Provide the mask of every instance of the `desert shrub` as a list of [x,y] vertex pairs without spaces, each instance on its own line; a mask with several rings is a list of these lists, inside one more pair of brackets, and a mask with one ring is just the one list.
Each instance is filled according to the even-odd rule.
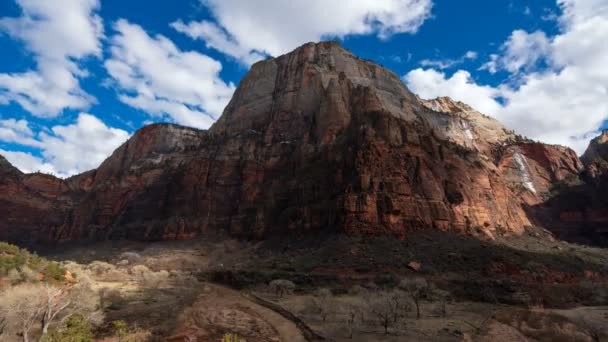
[[109,263],[101,261],[94,261],[88,265],[87,268],[90,271],[97,277],[102,276],[111,271],[115,270],[116,268],[115,266]]
[[142,257],[141,255],[135,252],[124,252],[120,254],[119,258],[122,260],[127,260],[129,264],[133,264],[141,262],[143,258]]
[[17,246],[10,244],[6,242],[0,242],[0,253],[4,254],[4,253],[13,255],[21,253],[22,250]]
[[114,335],[118,337],[119,342],[143,342],[149,340],[149,333],[138,328],[129,326],[125,321],[121,320],[117,320],[112,322],[112,326],[114,333]]
[[8,281],[9,280],[12,285],[17,284],[21,282],[22,280],[22,276],[20,272],[16,269],[12,269],[8,272],[7,277]]
[[[63,275],[65,273],[58,275],[62,269],[56,262],[49,261],[16,246],[4,242],[0,242],[0,276],[7,276],[13,270],[17,270],[20,272],[25,267],[35,271],[47,274],[51,279],[60,280],[64,280]],[[13,272],[12,276],[14,280],[17,274]],[[49,269],[47,273],[43,272],[47,268]]]
[[21,277],[23,281],[28,282],[34,282],[39,280],[39,273],[33,270],[27,266],[23,266],[20,270]]
[[90,342],[94,341],[91,325],[84,317],[77,315],[68,318],[61,327],[53,330],[41,339],[41,342]]
[[510,325],[518,330],[525,336],[538,341],[551,341],[562,342],[579,341],[581,342],[590,340],[589,331],[578,326],[566,317],[553,313],[538,312],[529,310],[507,310],[496,313],[494,319],[504,324]]
[[99,290],[99,295],[100,305],[102,308],[106,308],[113,310],[118,310],[126,305],[126,301],[119,290],[115,288],[104,287]]
[[296,287],[296,285],[291,281],[283,279],[274,279],[276,280],[272,280],[269,284],[270,289],[279,297],[283,297],[284,295],[293,293]]
[[42,273],[43,273],[44,279],[49,280],[63,281],[65,278],[66,270],[59,265],[58,263],[54,262],[49,262],[44,269]]
[[221,340],[221,342],[245,342],[247,341],[239,336],[239,335],[231,333],[226,333],[228,334],[224,334]]
[[169,272],[165,270],[155,272],[151,270],[147,267],[143,265],[137,265],[131,268],[131,272],[140,283],[146,287],[155,288],[166,286],[169,276]]
[[359,285],[355,285],[351,287],[348,292],[351,295],[361,297],[365,297],[369,295],[369,290]]
[[119,339],[123,338],[127,336],[129,332],[129,328],[127,323],[125,321],[121,320],[116,320],[112,322],[112,327],[114,331],[114,334],[119,337]]
[[143,265],[138,265],[131,267],[130,272],[130,273],[136,277],[143,275],[141,274],[152,272],[147,266]]

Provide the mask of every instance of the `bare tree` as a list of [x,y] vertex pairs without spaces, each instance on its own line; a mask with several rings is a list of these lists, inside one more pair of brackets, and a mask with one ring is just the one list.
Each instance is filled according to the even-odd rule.
[[395,310],[394,311],[393,320],[395,324],[398,321],[401,311],[408,310],[409,306],[406,302],[406,298],[404,293],[399,290],[395,290],[389,294],[389,297]]
[[5,317],[0,313],[0,336],[4,335],[5,330],[7,325],[7,321]]
[[42,285],[25,283],[17,286],[11,287],[4,291],[0,296],[0,314],[7,322],[7,330],[11,331],[16,334],[21,336],[24,342],[30,342],[30,334],[32,330],[42,317],[46,298],[46,290]]
[[389,329],[394,323],[395,312],[397,309],[395,306],[395,302],[392,300],[390,295],[386,293],[380,293],[373,299],[372,299],[370,304],[371,312],[377,317],[380,324],[384,329],[385,334],[389,334]]
[[98,302],[98,298],[91,289],[89,284],[81,283],[71,286],[56,287],[47,283],[41,283],[35,284],[25,283],[9,288],[0,295],[0,315],[6,319],[14,332],[22,336],[23,342],[29,342],[32,330],[39,323],[41,337],[47,334],[50,326],[77,314],[94,323],[98,323],[102,317]]
[[69,297],[69,291],[65,288],[58,288],[45,283],[44,303],[43,313],[41,319],[42,336],[47,334],[50,324],[54,322],[56,318],[66,310],[72,303],[71,299]]
[[274,291],[277,296],[277,297],[282,298],[285,294],[289,294],[293,292],[295,288],[296,287],[294,283],[288,280],[282,279],[275,279],[277,280],[272,280],[269,284],[270,288]]
[[361,312],[361,308],[358,306],[354,304],[345,304],[342,308],[342,310],[346,318],[345,322],[348,329],[349,339],[352,339],[354,330],[355,322],[357,315]]
[[321,317],[323,322],[327,322],[326,321],[331,312],[331,307],[330,302],[333,295],[331,291],[325,288],[322,288],[318,290],[313,299],[315,305]]
[[435,297],[439,300],[440,304],[440,312],[441,316],[445,318],[447,315],[447,303],[452,300],[451,294],[447,291],[436,289],[434,289],[433,293]]
[[430,288],[427,282],[424,278],[406,278],[401,281],[399,287],[405,291],[412,300],[416,308],[416,315],[417,319],[421,319],[421,300],[427,296],[429,292]]

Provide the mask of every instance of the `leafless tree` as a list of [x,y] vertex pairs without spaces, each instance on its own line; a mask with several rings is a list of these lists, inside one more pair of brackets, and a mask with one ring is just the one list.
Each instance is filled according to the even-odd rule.
[[24,342],[29,342],[32,330],[39,323],[41,337],[47,334],[50,326],[77,314],[97,324],[103,316],[99,310],[98,299],[96,295],[91,289],[89,284],[81,283],[74,285],[53,286],[47,283],[43,284],[24,283],[10,288],[0,295],[0,316],[5,318],[14,332],[21,335]]
[[349,339],[352,339],[353,337],[354,328],[357,315],[361,312],[361,308],[358,306],[354,304],[345,304],[342,308],[343,313],[347,317],[345,321],[348,329]]
[[313,300],[318,311],[324,323],[327,319],[331,312],[331,307],[330,302],[333,295],[331,291],[325,288],[322,288],[317,291]]
[[416,308],[416,315],[417,319],[421,319],[421,300],[427,296],[430,288],[427,282],[424,278],[406,278],[401,281],[399,287],[406,292],[413,302]]
[[270,287],[274,292],[277,297],[282,298],[285,294],[289,294],[293,292],[295,288],[296,287],[294,283],[288,280],[282,279],[278,279],[271,281],[269,284]]
[[0,296],[0,315],[6,320],[7,324],[6,330],[10,331],[21,336],[24,342],[30,342],[30,333],[39,321],[42,316],[45,305],[46,290],[42,285],[25,283],[17,286],[11,287],[4,291]]
[[384,329],[385,334],[389,334],[389,328],[395,323],[394,319],[396,310],[395,303],[391,298],[390,294],[386,293],[379,293],[376,297],[372,299],[370,304],[371,312],[377,317],[380,324]]

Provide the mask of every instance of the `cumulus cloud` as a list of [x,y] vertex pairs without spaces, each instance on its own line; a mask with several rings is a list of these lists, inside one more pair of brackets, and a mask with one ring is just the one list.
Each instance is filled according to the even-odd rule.
[[0,141],[8,142],[27,145],[31,145],[37,143],[32,138],[34,134],[32,130],[31,130],[27,121],[23,119],[19,120],[13,119],[8,119],[6,120],[0,120]]
[[25,173],[41,172],[49,174],[56,174],[54,167],[50,164],[45,162],[40,158],[35,156],[30,153],[17,151],[9,151],[0,149],[0,155],[4,156],[10,163],[21,171]]
[[52,127],[50,132],[42,132],[34,134],[26,120],[6,120],[0,121],[0,141],[17,143],[40,150],[41,158],[25,152],[0,150],[0,153],[23,172],[31,172],[40,171],[54,174],[61,177],[65,177],[86,171],[95,168],[119,146],[128,139],[129,133],[123,130],[109,127],[96,117],[86,113],[81,113],[73,124],[63,126],[59,125]]
[[151,37],[139,26],[120,19],[114,26],[116,33],[111,39],[111,58],[105,62],[105,67],[119,90],[119,99],[126,104],[156,116],[168,115],[172,120],[178,123],[199,128],[208,128],[219,116],[230,99],[235,89],[232,83],[226,83],[218,76],[223,66],[219,62],[205,55],[196,52],[179,50],[172,41],[161,35]]
[[512,73],[518,72],[521,70],[528,71],[537,66],[537,63],[545,58],[550,54],[551,44],[549,39],[544,32],[540,31],[529,33],[523,30],[515,30],[501,48],[502,54],[492,54],[490,61],[481,66],[481,70],[487,70],[492,73],[496,73],[499,69],[504,69]]
[[266,0],[258,1],[236,0],[200,0],[207,7],[215,18],[217,23],[206,21],[185,23],[178,21],[172,24],[175,29],[188,35],[193,38],[204,40],[208,47],[216,49],[245,63],[249,64],[265,55],[277,56],[284,53],[304,43],[330,37],[343,37],[351,35],[373,34],[383,39],[398,33],[415,33],[431,14],[432,0],[341,0],[327,1],[321,0],[299,1]]
[[501,108],[500,104],[494,99],[501,95],[498,89],[488,86],[477,85],[468,71],[460,70],[454,73],[450,78],[445,73],[431,69],[423,69],[419,68],[409,72],[404,78],[407,85],[417,94],[421,97],[427,99],[442,96],[448,96],[452,98],[468,104],[477,110],[483,113],[497,113]]
[[36,69],[20,73],[0,73],[0,103],[5,104],[15,102],[34,115],[45,117],[54,117],[67,108],[76,109],[87,108],[96,99],[80,88],[79,78],[86,76],[87,72],[79,66],[78,62],[89,56],[101,56],[100,40],[103,35],[102,19],[94,13],[99,9],[99,0],[17,0],[22,12],[20,17],[12,18],[8,17],[0,18],[0,32],[4,32],[14,38],[23,42],[27,50],[32,53],[36,64]]
[[[553,37],[547,37],[538,33],[516,33],[523,40],[532,39],[543,46],[543,54],[531,55],[529,50],[512,48],[513,34],[507,41],[501,55],[496,59],[502,61],[499,66],[516,74],[517,84],[513,85],[509,82],[493,87],[477,84],[466,71],[459,70],[451,76],[429,69],[416,69],[404,76],[404,80],[413,91],[426,98],[449,95],[458,100],[469,103],[480,110],[497,118],[508,126],[525,135],[548,143],[568,145],[579,153],[583,152],[592,136],[597,134],[602,124],[608,117],[608,70],[605,66],[608,54],[608,4],[601,0],[559,0],[558,4],[563,8],[563,14],[559,19],[562,31]],[[547,66],[543,68],[529,68],[530,64],[538,62],[539,57]]]

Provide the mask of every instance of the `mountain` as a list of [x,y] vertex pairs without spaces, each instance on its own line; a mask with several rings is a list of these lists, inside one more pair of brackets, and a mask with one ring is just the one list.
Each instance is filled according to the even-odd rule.
[[[359,58],[332,42],[308,43],[288,54],[256,63],[244,77],[220,119],[207,131],[159,123],[141,128],[96,169],[64,180],[41,174],[25,175],[0,158],[0,240],[30,242],[117,238],[122,237],[148,240],[189,238],[214,230],[224,230],[238,237],[261,238],[271,235],[340,232],[351,234],[387,234],[405,237],[414,230],[437,229],[490,237],[502,234],[520,234],[530,225],[561,224],[559,206],[547,204],[559,189],[582,183],[586,167],[569,148],[542,144],[520,137],[495,120],[447,97],[423,101],[409,91],[397,75],[381,66]],[[588,159],[597,159],[591,151]]]

